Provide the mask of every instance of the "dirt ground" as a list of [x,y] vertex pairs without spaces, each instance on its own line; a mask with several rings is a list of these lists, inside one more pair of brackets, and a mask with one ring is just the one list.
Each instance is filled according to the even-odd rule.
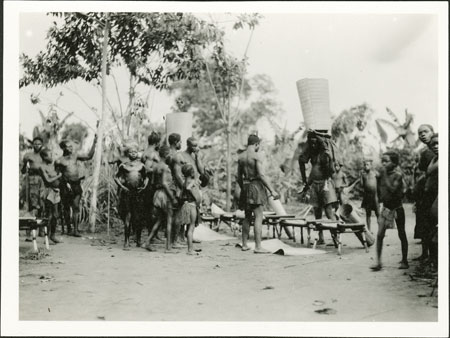
[[[328,252],[321,255],[299,256],[255,255],[252,251],[244,252],[234,246],[240,239],[205,242],[196,245],[203,250],[196,256],[187,256],[184,249],[176,254],[165,254],[163,245],[156,246],[156,253],[134,247],[129,251],[122,250],[123,237],[109,239],[105,236],[86,234],[81,238],[62,236],[63,243],[50,246],[51,250],[39,260],[30,260],[31,243],[25,242],[25,233],[20,233],[19,292],[19,320],[156,321],[316,321],[339,322],[343,321],[380,322],[437,321],[437,292],[431,297],[432,280],[414,278],[414,270],[418,263],[411,261],[409,270],[398,270],[398,263],[401,259],[400,244],[396,230],[389,230],[385,239],[384,258],[384,270],[373,273],[368,267],[374,263],[375,251],[373,246],[367,254],[353,234],[343,235],[343,256],[338,256],[335,247],[328,245],[318,247]],[[420,255],[420,245],[413,238],[414,220],[410,205],[406,205],[409,258]],[[230,234],[229,228],[224,224],[219,231]],[[301,244],[284,239],[286,243],[296,246]],[[331,235],[325,234],[327,244],[331,243]],[[43,249],[43,238],[38,238],[39,245]]]

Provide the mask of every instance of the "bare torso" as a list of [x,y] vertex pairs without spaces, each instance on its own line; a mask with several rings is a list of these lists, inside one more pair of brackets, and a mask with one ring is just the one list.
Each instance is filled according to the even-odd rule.
[[324,155],[318,154],[316,155],[312,155],[310,160],[311,162],[311,169],[309,179],[310,181],[323,180],[329,178],[322,168],[322,163]]
[[368,172],[364,171],[361,173],[362,183],[361,181],[363,188],[364,192],[369,193],[376,193],[377,189],[377,176],[375,171],[371,170]]
[[31,175],[38,175],[39,173],[39,167],[43,165],[43,161],[40,155],[40,153],[36,153],[33,151],[34,152],[29,152],[24,155],[23,160],[24,164],[29,163],[29,168],[28,173]]
[[119,178],[125,187],[131,190],[135,190],[143,185],[145,177],[145,167],[143,163],[138,159],[131,161],[122,164],[119,169]]
[[81,169],[77,160],[77,154],[71,154],[62,157],[57,160],[55,165],[62,174],[64,179],[68,182],[75,182],[79,181],[85,177],[83,170]]

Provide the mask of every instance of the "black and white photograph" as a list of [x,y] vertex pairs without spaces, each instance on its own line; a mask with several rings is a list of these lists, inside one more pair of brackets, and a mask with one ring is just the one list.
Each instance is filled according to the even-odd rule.
[[144,336],[347,336],[448,337],[448,2],[235,2],[7,1],[4,5],[4,63],[2,223],[2,333],[13,336],[85,335]]

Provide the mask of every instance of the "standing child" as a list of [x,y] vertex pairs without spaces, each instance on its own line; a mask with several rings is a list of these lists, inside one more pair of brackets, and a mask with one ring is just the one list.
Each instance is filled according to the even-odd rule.
[[383,242],[386,230],[394,228],[394,219],[397,226],[398,234],[401,242],[402,258],[399,269],[409,269],[407,258],[408,250],[408,243],[405,230],[405,212],[402,204],[403,194],[403,181],[402,174],[398,168],[399,162],[399,156],[396,152],[388,151],[382,155],[382,163],[383,169],[378,180],[379,198],[383,205],[381,213],[378,220],[377,247],[377,264],[371,267],[372,270],[377,271],[381,270],[382,266],[381,257]]
[[60,184],[61,173],[57,173],[54,167],[53,161],[50,149],[45,148],[40,151],[40,155],[44,163],[40,166],[39,171],[40,174],[43,179],[46,188],[45,199],[45,209],[48,217],[50,234],[50,239],[56,244],[60,242],[55,236],[56,231],[56,227],[58,216],[59,203],[61,202],[59,186]]
[[361,207],[365,209],[366,213],[366,223],[369,231],[371,231],[371,218],[372,210],[374,211],[378,220],[379,217],[379,203],[377,193],[377,175],[376,171],[372,167],[372,160],[368,159],[364,161],[364,168],[360,174],[360,181],[363,188],[363,198]]
[[137,247],[141,247],[141,237],[142,227],[144,223],[143,217],[144,201],[144,192],[148,183],[144,164],[140,160],[138,156],[138,145],[134,143],[127,144],[127,152],[128,160],[120,165],[117,173],[114,179],[117,184],[121,189],[119,204],[119,214],[124,224],[124,231],[125,235],[124,246],[124,250],[129,250],[131,230],[135,230]]
[[193,241],[193,235],[195,227],[198,225],[200,207],[201,203],[201,193],[197,182],[195,178],[195,170],[193,166],[189,164],[185,164],[182,168],[182,172],[185,179],[184,185],[181,198],[183,204],[181,208],[181,223],[183,227],[187,224],[187,231],[188,253],[190,255],[194,254]]
[[333,180],[334,180],[336,192],[339,204],[341,205],[344,203],[345,199],[344,193],[343,191],[346,186],[347,188],[347,182],[345,173],[342,171],[343,163],[339,162],[335,164],[335,172],[332,176]]
[[159,148],[160,162],[156,163],[153,169],[153,182],[155,191],[153,197],[153,209],[157,218],[150,233],[146,242],[146,249],[150,251],[154,251],[150,246],[150,242],[157,232],[161,224],[165,221],[166,223],[166,253],[172,252],[172,230],[174,210],[177,206],[176,190],[171,171],[167,164],[170,148],[164,145]]

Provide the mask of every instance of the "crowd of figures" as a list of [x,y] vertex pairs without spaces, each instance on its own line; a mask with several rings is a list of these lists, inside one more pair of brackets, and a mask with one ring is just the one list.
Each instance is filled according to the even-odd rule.
[[[124,249],[129,248],[131,230],[135,233],[137,246],[141,246],[142,228],[150,229],[144,248],[153,251],[152,243],[160,242],[159,229],[164,230],[166,253],[180,247],[187,241],[187,253],[195,253],[193,235],[195,227],[199,224],[202,199],[202,188],[207,186],[211,173],[203,164],[200,158],[197,140],[191,136],[186,142],[186,149],[182,151],[181,136],[176,133],[170,134],[166,142],[162,142],[160,133],[153,132],[149,135],[147,148],[140,157],[137,143],[124,144],[125,156],[108,164],[117,166],[115,181],[118,186],[119,205],[118,210],[125,227]],[[78,226],[79,205],[82,192],[81,181],[85,176],[77,162],[93,158],[96,140],[87,155],[78,154],[72,141],[65,140],[59,144],[63,152],[62,157],[53,161],[50,150],[43,147],[41,138],[37,137],[33,139],[33,151],[24,155],[22,171],[25,175],[23,190],[29,211],[38,216],[47,216],[50,226],[50,239],[55,243],[59,242],[55,236],[58,213],[63,212],[62,233],[80,236]],[[366,225],[371,232],[371,214],[375,213],[378,225],[376,250],[378,263],[371,267],[374,271],[382,270],[382,248],[386,230],[396,227],[401,244],[402,259],[398,268],[408,269],[408,244],[403,203],[406,187],[402,172],[399,166],[401,160],[398,151],[390,150],[381,155],[381,166],[378,170],[373,165],[374,159],[365,158],[360,177],[350,185],[362,184],[363,200],[361,206],[366,212]],[[324,211],[327,218],[336,221],[336,211],[340,205],[347,203],[348,196],[343,191],[349,185],[343,172],[344,163],[339,159],[338,152],[326,131],[308,130],[306,144],[298,158],[300,173],[304,184],[302,192],[310,195],[309,204],[313,207],[315,219],[321,219]],[[418,130],[419,139],[426,145],[417,155],[414,173],[414,191],[416,222],[414,237],[421,240],[423,250],[421,256],[417,258],[437,270],[438,136],[430,125],[421,125]],[[250,250],[247,244],[251,224],[255,225],[255,253],[266,253],[261,244],[263,209],[268,197],[279,198],[264,171],[264,165],[260,150],[260,138],[253,134],[248,137],[247,149],[239,152],[237,179],[240,188],[239,209],[244,210],[245,216],[242,226],[242,251]],[[319,245],[324,243],[323,233],[319,232]],[[307,164],[310,168],[307,177]]]

